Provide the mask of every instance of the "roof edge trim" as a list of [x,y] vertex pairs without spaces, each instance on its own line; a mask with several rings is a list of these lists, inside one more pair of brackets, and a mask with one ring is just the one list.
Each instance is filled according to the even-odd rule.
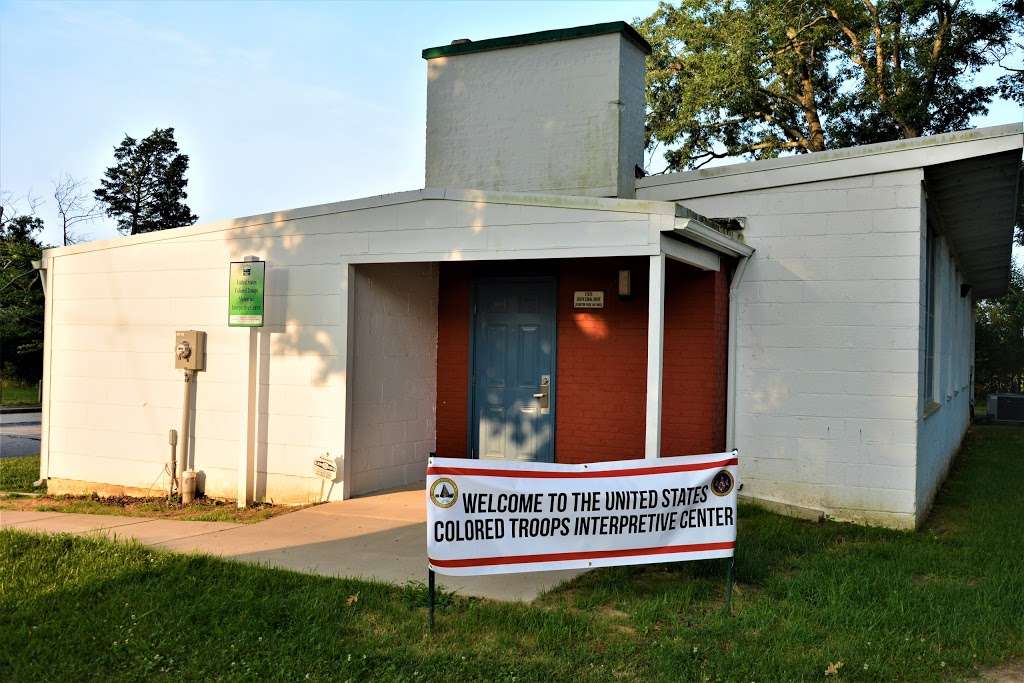
[[493,204],[524,205],[577,210],[608,211],[671,216],[676,212],[674,203],[653,200],[506,192],[470,189],[425,188],[416,190],[392,193],[222,220],[135,235],[88,242],[62,247],[55,247],[44,250],[43,259],[48,262],[51,258],[121,247],[175,239],[187,236],[227,231],[289,221],[429,200],[473,202]]
[[427,48],[422,50],[422,58],[428,60],[441,57],[446,57],[547,43],[609,34],[620,33],[646,54],[650,54],[652,50],[651,45],[629,23],[622,21],[610,22],[486,39]]
[[[941,146],[967,144],[1007,137],[1018,137],[1016,147],[1024,146],[1024,123],[1013,123],[908,139],[886,142],[764,160],[748,161],[701,169],[645,177],[636,181],[636,189],[648,189],[666,185],[713,180],[717,178],[818,164],[824,164],[845,160],[851,160],[879,155],[907,153]],[[914,164],[908,167],[920,167],[922,164]],[[890,170],[901,170],[902,167],[895,167]]]

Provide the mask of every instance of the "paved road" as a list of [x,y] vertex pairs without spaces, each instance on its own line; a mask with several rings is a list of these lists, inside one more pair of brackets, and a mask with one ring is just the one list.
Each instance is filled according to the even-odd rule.
[[40,453],[41,423],[41,412],[25,413],[0,414],[0,458],[15,457],[27,455],[34,455]]

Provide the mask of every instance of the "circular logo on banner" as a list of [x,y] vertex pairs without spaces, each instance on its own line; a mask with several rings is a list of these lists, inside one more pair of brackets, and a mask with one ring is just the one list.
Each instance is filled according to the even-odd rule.
[[437,506],[441,508],[450,508],[456,503],[458,496],[458,488],[455,482],[451,478],[444,477],[438,479],[431,485],[429,494],[432,502]]
[[716,473],[712,479],[711,484],[711,489],[714,494],[721,497],[727,495],[732,491],[734,484],[734,479],[731,473],[727,470],[723,469]]

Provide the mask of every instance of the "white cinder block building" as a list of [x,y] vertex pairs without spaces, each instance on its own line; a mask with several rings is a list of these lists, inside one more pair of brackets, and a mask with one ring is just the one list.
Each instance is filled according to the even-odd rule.
[[[777,506],[901,528],[921,522],[969,424],[973,359],[973,301],[1006,291],[1023,138],[1020,124],[636,180],[643,157],[644,57],[650,47],[627,25],[619,22],[427,49],[428,98],[425,189],[48,250],[43,259],[47,295],[42,472],[53,492],[120,491],[138,495],[167,489],[168,431],[182,420],[182,372],[174,368],[174,331],[194,328],[207,333],[206,366],[189,388],[193,422],[186,455],[208,496],[289,503],[342,498],[422,482],[427,455],[575,462],[692,454],[739,448],[745,496]],[[255,333],[227,326],[227,264],[253,256],[267,262],[266,324]],[[325,454],[339,465],[334,482],[313,475],[313,460]]]

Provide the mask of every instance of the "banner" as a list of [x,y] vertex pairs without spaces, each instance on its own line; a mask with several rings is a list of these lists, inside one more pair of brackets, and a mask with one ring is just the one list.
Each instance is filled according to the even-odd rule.
[[708,559],[733,556],[736,537],[737,455],[730,453],[572,465],[432,457],[428,462],[426,485],[428,563],[435,572],[451,575],[491,574]]

